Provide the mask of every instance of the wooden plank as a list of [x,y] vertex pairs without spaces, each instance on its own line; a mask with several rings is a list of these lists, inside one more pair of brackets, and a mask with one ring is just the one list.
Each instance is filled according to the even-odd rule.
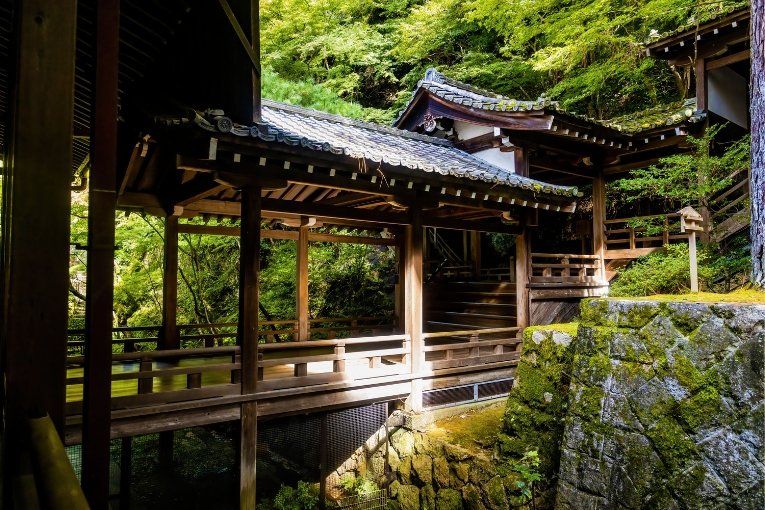
[[118,67],[120,0],[105,0],[96,6],[96,50],[91,156],[92,166],[90,174],[88,228],[88,254],[86,296],[86,323],[83,401],[82,487],[92,508],[107,508],[109,499],[110,429],[109,401],[110,395],[115,228],[117,172]]
[[484,365],[504,361],[517,361],[519,357],[519,352],[504,353],[504,354],[459,358],[448,360],[431,361],[425,362],[425,369],[436,371],[441,369],[450,368]]
[[259,381],[258,386],[260,391],[268,391],[287,388],[294,388],[338,382],[342,381],[348,377],[345,373],[330,373],[312,374],[303,376],[289,377]]

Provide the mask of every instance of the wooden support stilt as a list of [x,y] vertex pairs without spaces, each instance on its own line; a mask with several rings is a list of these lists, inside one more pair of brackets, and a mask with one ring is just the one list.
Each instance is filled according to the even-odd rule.
[[[406,281],[405,298],[406,330],[410,337],[411,361],[411,370],[413,374],[418,374],[423,370],[424,364],[423,313],[423,297],[422,293],[423,281],[423,262],[422,223],[421,210],[416,207],[411,207],[411,224],[406,227],[405,246]],[[422,411],[422,378],[416,377],[412,379],[410,396],[407,402],[408,409],[417,412]]]
[[[246,395],[255,393],[257,389],[258,373],[258,309],[259,291],[258,286],[260,255],[261,191],[259,187],[248,187],[242,190],[242,200],[239,313],[238,330],[238,341],[241,348],[241,394]],[[257,401],[243,403],[241,407],[240,462],[240,508],[250,510],[255,508],[256,496],[256,455],[257,433]]]
[[59,434],[63,437],[64,423],[69,246],[71,159],[76,21],[76,0],[16,2],[18,63],[14,98],[8,103],[14,107],[9,154],[4,172],[3,191],[6,196],[3,213],[3,315],[2,320],[5,428],[4,432],[5,480],[20,467],[19,450],[27,417],[42,410],[49,414]]
[[107,508],[109,497],[111,373],[114,259],[117,171],[118,70],[120,0],[104,0],[96,4],[96,50],[94,101],[91,147],[92,168],[90,174],[88,228],[88,242],[85,356],[84,369],[82,484],[91,508]]
[[130,495],[132,475],[132,437],[126,437],[121,439],[120,458],[120,508],[130,508]]
[[604,283],[606,279],[605,270],[605,262],[604,258],[605,252],[605,186],[602,169],[593,180],[592,193],[593,229],[592,227],[593,254],[598,256],[598,266],[597,275]]
[[515,265],[516,287],[516,308],[517,326],[523,328],[529,326],[529,322],[530,318],[529,313],[529,291],[528,287],[529,279],[530,253],[528,237],[525,227],[523,233],[516,236],[516,250]]
[[165,227],[163,277],[162,312],[162,333],[160,337],[160,349],[176,349],[180,347],[180,341],[177,328],[178,268],[178,216],[171,215],[166,217]]

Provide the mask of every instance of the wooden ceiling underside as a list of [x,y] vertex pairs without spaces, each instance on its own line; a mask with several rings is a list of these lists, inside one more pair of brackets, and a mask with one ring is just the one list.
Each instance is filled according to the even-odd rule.
[[421,208],[425,226],[470,230],[515,233],[520,230],[515,219],[526,217],[523,211],[530,208],[572,213],[575,207],[575,197],[566,197],[419,171],[368,162],[362,164],[353,158],[313,152],[303,148],[276,146],[250,140],[243,146],[235,136],[213,138],[214,154],[210,153],[210,137],[192,144],[167,143],[148,138],[136,144],[118,189],[118,207],[125,209],[139,209],[154,215],[206,216],[230,218],[239,216],[241,189],[248,186],[260,186],[264,218],[278,221],[298,219],[302,216],[315,217],[324,224],[379,228],[410,224],[412,206]]

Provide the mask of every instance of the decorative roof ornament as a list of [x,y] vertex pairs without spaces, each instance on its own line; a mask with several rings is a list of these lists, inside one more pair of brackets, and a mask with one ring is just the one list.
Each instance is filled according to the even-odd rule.
[[422,127],[428,132],[434,132],[437,126],[436,119],[431,113],[426,113],[423,118]]

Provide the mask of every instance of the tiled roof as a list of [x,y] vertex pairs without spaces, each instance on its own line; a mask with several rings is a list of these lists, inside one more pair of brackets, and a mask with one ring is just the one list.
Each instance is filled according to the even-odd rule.
[[437,96],[459,105],[491,111],[508,111],[512,112],[536,110],[558,105],[542,97],[535,101],[527,101],[514,99],[449,78],[440,73],[436,69],[430,68],[426,72],[424,77],[419,82],[410,100],[394,121],[392,125],[396,126],[414,99],[419,89],[424,89]]
[[563,109],[558,102],[542,97],[533,101],[527,101],[514,99],[474,87],[470,85],[447,77],[431,67],[419,82],[410,100],[392,124],[397,125],[416,97],[419,90],[423,89],[452,103],[478,109],[502,112],[520,112],[545,110],[549,113],[563,115],[587,122],[594,126],[602,127],[626,134],[633,134],[663,126],[670,126],[686,123],[693,123],[705,119],[705,113],[696,111],[695,99],[659,106],[629,115],[606,120],[596,119]]
[[198,115],[196,121],[203,128],[214,131],[226,131],[241,136],[252,136],[268,142],[277,142],[324,152],[377,162],[383,162],[389,165],[527,190],[534,192],[574,197],[577,193],[576,187],[558,186],[520,176],[473,156],[455,147],[450,141],[374,124],[358,121],[335,115],[267,100],[262,100],[262,123],[251,127],[233,125],[229,122],[209,121]]
[[692,98],[668,104],[656,106],[636,113],[598,122],[603,125],[628,134],[638,134],[642,132],[658,128],[686,123],[696,123],[702,121],[706,118],[706,113],[698,110],[696,98]]

